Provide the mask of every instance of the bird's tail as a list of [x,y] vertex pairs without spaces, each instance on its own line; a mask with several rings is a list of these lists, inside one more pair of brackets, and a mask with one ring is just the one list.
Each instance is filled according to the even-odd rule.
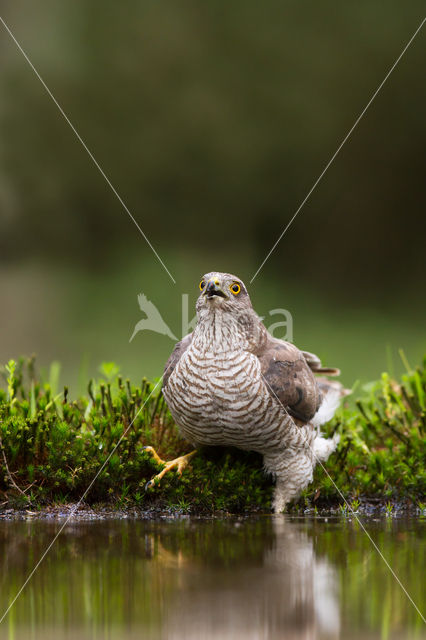
[[336,381],[332,381],[326,378],[317,378],[318,385],[323,395],[323,400],[317,412],[310,423],[317,428],[331,420],[340,404],[342,398],[351,393],[351,391],[344,388],[342,384]]
[[330,389],[326,394],[318,410],[315,415],[311,421],[311,423],[314,427],[318,428],[331,420],[340,404],[341,399],[341,395],[340,390],[336,389]]
[[340,404],[342,398],[351,392],[344,388],[342,384],[336,381],[331,381],[320,377],[317,381],[322,392],[324,394],[324,398],[317,412],[310,423],[317,429],[317,436],[314,441],[313,446],[315,456],[321,461],[326,461],[330,455],[336,448],[341,437],[336,433],[332,438],[325,439],[321,434],[320,427],[331,420]]

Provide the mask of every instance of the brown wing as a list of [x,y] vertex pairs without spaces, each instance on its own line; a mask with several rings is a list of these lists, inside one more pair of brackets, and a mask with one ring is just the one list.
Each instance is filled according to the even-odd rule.
[[268,336],[261,350],[257,355],[260,361],[262,373],[270,393],[277,397],[290,414],[306,423],[314,416],[321,403],[321,394],[312,371],[303,353],[290,343]]
[[336,376],[340,375],[340,370],[336,368],[323,367],[320,359],[316,355],[306,351],[301,351],[307,363],[311,370],[315,373],[321,373],[327,375]]
[[179,360],[181,356],[189,346],[192,340],[192,333],[190,333],[177,343],[176,344],[165,366],[163,376],[163,387],[165,387],[171,374]]

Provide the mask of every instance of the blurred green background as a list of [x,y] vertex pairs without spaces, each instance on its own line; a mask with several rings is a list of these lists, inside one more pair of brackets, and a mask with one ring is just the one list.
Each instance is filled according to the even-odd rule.
[[[174,343],[170,338],[145,331],[128,341],[141,314],[136,297],[142,290],[156,305],[174,334],[181,336],[181,294],[187,292],[193,309],[200,275],[209,270],[228,270],[249,281],[424,16],[424,2],[267,2],[206,0],[202,2],[124,2],[68,0],[30,3],[19,0],[2,0],[2,16],[174,276],[176,285],[171,281],[41,85],[5,29],[0,24],[0,360],[36,352],[41,366],[56,358],[63,363],[62,381],[73,385],[94,374],[101,360],[115,360],[132,379],[159,375]],[[340,154],[249,289],[258,314],[267,315],[269,309],[283,307],[293,312],[293,339],[298,346],[318,353],[328,365],[341,367],[344,383],[371,379],[386,369],[402,370],[397,350],[402,347],[412,365],[417,363],[425,350],[425,200],[426,86],[424,82],[426,28],[421,31]]]

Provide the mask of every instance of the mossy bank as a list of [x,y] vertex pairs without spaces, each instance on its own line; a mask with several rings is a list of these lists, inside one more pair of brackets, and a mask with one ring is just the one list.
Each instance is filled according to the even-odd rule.
[[[21,358],[18,362],[10,361],[2,370],[4,384],[0,392],[0,509],[20,508],[35,511],[54,505],[75,503],[83,497],[85,505],[108,505],[108,509],[162,510],[197,514],[266,512],[271,510],[272,480],[263,473],[261,456],[234,450],[200,450],[180,478],[172,471],[157,486],[145,492],[145,484],[161,468],[144,448],[150,444],[167,460],[189,451],[191,447],[181,439],[162,397],[160,381],[135,384],[122,378],[116,364],[102,363],[99,379],[89,381],[86,396],[70,399],[67,388],[58,390],[59,365],[54,363],[44,381],[37,373],[33,359]],[[323,467],[317,466],[313,483],[290,509],[299,510],[328,508],[357,509],[364,504],[378,504],[390,515],[395,504],[403,504],[424,512],[426,506],[425,437],[426,375],[426,358],[421,366],[407,371],[400,381],[393,380],[385,373],[380,380],[354,390],[325,431],[329,434],[339,431],[341,438],[338,449]]]

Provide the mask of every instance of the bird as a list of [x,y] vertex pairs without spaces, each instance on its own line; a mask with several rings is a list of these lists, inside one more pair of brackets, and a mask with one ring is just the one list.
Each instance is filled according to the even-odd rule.
[[163,319],[160,313],[153,303],[142,293],[138,295],[138,301],[140,309],[145,313],[147,317],[141,320],[136,324],[132,335],[129,341],[130,343],[138,332],[144,330],[150,330],[167,336],[176,341],[177,339]]
[[[321,360],[313,353],[299,350],[295,345],[272,336],[254,310],[246,287],[241,279],[232,274],[212,271],[204,275],[199,282],[199,296],[196,303],[197,322],[194,330],[175,345],[164,369],[162,391],[172,416],[179,428],[181,435],[196,448],[190,453],[167,462],[161,459],[152,447],[145,447],[165,467],[146,486],[151,487],[173,468],[181,474],[200,446],[230,446],[262,453],[265,470],[274,476],[275,484],[272,508],[277,513],[284,511],[289,502],[297,498],[313,479],[313,470],[318,461],[325,462],[340,442],[338,435],[326,439],[321,434],[320,427],[332,418],[342,398],[347,392],[339,382],[328,380],[327,375],[340,375],[339,369],[322,366]],[[314,374],[323,374],[319,379]]]

